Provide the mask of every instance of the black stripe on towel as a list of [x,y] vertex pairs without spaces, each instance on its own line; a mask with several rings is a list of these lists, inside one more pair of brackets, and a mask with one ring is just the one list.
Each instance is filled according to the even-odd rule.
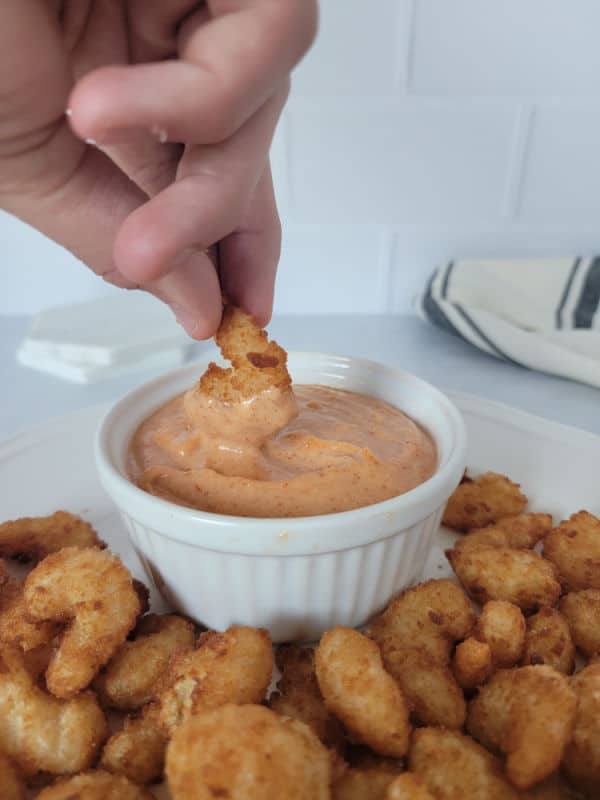
[[598,308],[600,300],[600,257],[596,257],[592,261],[588,269],[574,313],[574,327],[578,329],[584,328],[587,329],[591,328],[594,316]]
[[441,294],[441,298],[446,301],[447,298],[450,278],[455,265],[452,260],[447,266],[444,277],[442,287]]
[[431,277],[428,283],[422,302],[424,312],[431,322],[446,331],[458,337],[463,338],[459,332],[448,318],[436,300],[433,295],[433,285],[437,275],[437,270]]
[[563,329],[563,311],[568,299],[574,279],[581,266],[582,260],[579,256],[574,262],[565,285],[555,316],[555,324],[558,329]]
[[461,305],[455,303],[452,305],[468,325],[479,337],[482,341],[486,343],[491,350],[500,358],[516,366],[523,367],[526,366],[514,359],[502,350],[479,326]]

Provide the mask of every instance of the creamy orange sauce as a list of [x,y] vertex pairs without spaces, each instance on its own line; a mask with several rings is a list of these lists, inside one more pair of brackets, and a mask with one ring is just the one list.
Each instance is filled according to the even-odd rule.
[[398,409],[368,396],[319,385],[296,385],[293,390],[271,389],[247,401],[229,405],[206,397],[194,389],[169,401],[142,423],[132,438],[129,454],[129,471],[133,480],[148,492],[186,506],[217,513],[257,517],[294,517],[333,513],[365,506],[402,494],[429,479],[436,467],[436,448],[427,433]]

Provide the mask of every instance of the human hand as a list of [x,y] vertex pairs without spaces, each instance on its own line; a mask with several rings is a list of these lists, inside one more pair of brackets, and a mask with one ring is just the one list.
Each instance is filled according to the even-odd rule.
[[[264,324],[270,318],[275,273],[280,249],[280,232],[268,161],[269,144],[288,91],[289,73],[311,43],[316,29],[316,0],[130,0],[13,0],[0,5],[0,205],[69,249],[104,279],[123,288],[143,288],[168,303],[188,333],[199,340],[214,334],[221,316],[221,291]],[[218,271],[207,251],[218,243]]]

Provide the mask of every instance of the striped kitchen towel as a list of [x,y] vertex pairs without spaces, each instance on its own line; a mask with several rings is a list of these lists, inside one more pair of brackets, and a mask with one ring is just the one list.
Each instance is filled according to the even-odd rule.
[[416,310],[424,319],[465,340],[491,355],[517,365],[554,374],[600,388],[600,257],[580,257],[518,260],[467,260],[453,261],[433,274],[423,294],[417,298]]

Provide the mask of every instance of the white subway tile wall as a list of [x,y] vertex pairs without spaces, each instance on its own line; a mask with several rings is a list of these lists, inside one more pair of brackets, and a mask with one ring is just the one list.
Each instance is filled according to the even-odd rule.
[[[600,50],[596,41],[600,23],[600,3],[593,0],[352,0],[321,0],[321,29],[314,48],[294,74],[292,94],[272,147],[273,172],[284,230],[283,250],[277,287],[276,310],[281,313],[406,311],[436,265],[453,257],[585,254],[600,252]],[[6,215],[0,215],[0,313],[24,312],[111,291],[79,266],[71,256]]]

